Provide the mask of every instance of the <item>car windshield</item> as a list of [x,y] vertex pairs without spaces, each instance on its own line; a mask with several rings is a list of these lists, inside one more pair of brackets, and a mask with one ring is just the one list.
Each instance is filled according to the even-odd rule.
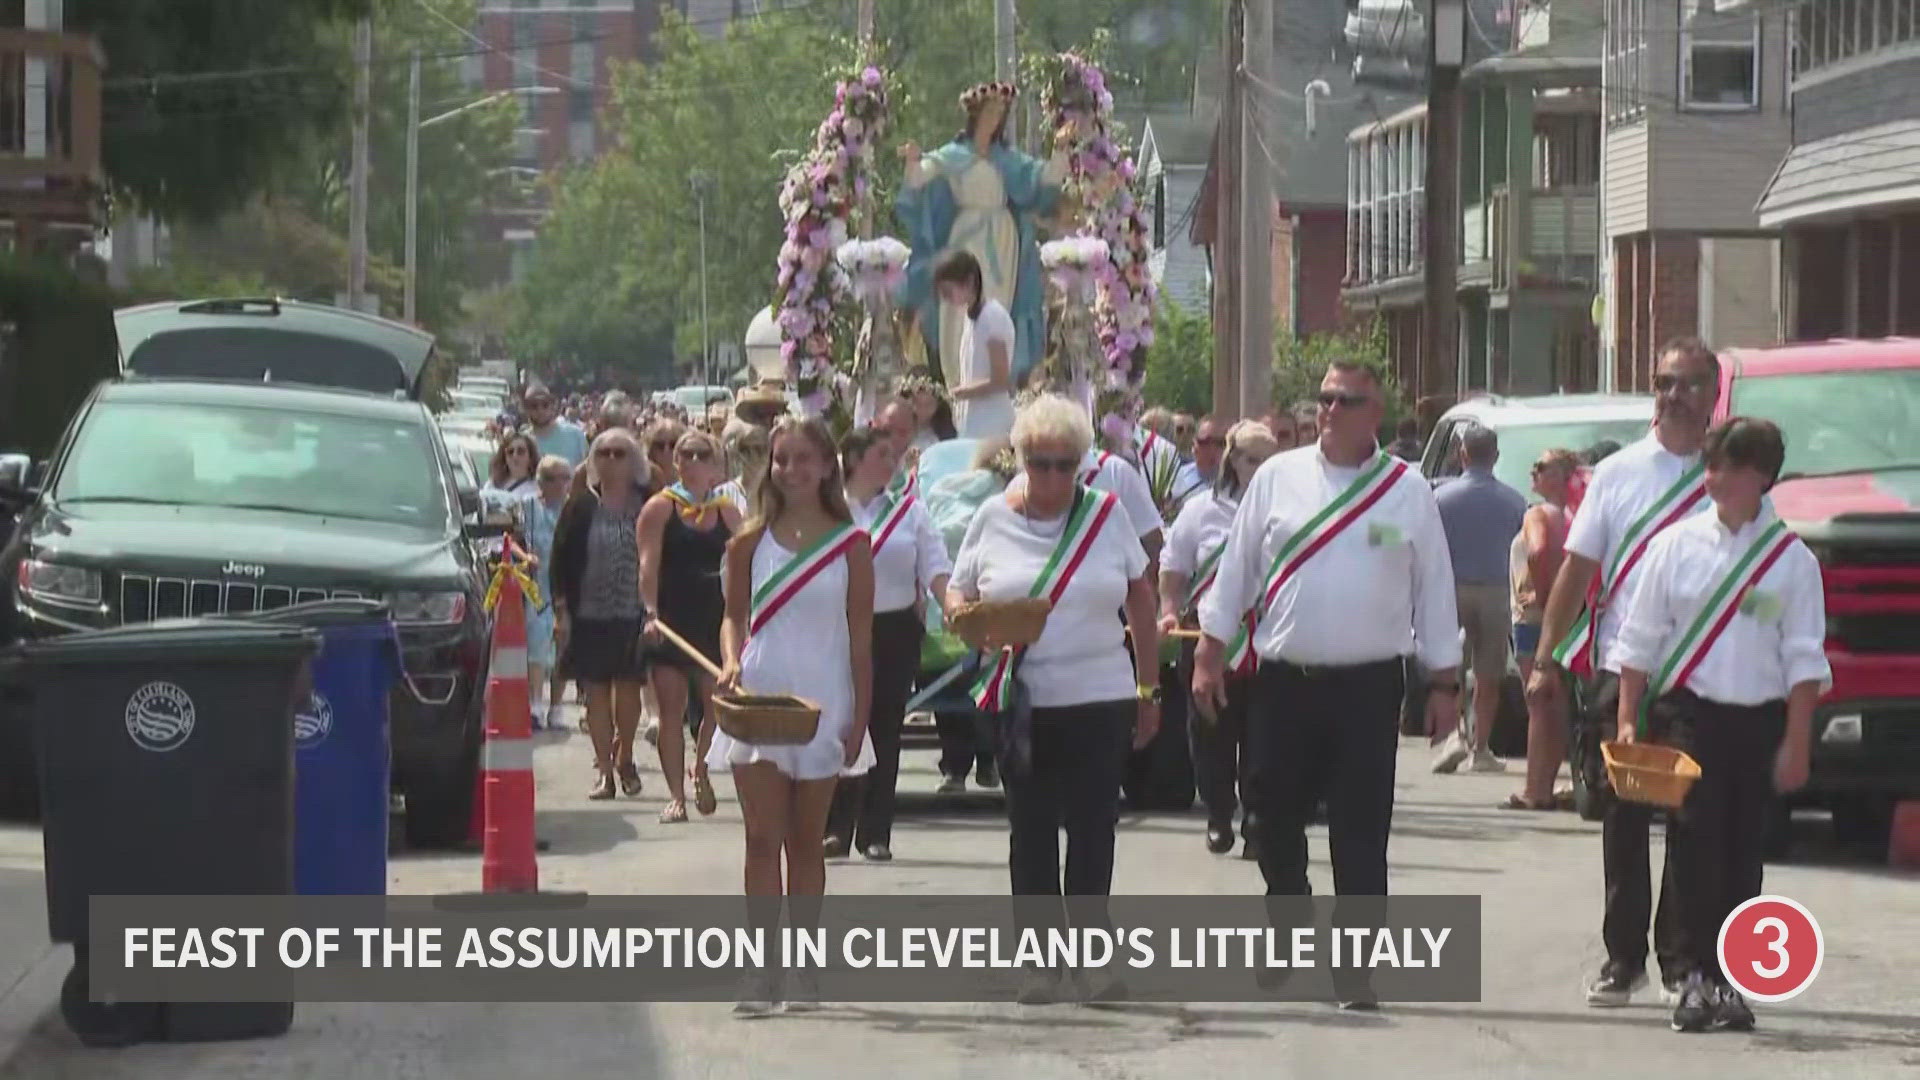
[[1787,449],[1783,474],[1821,475],[1920,465],[1920,368],[1880,369],[1792,374],[1739,379],[1734,382],[1730,407],[1734,414],[1769,418],[1781,427]]
[[1502,426],[1497,430],[1499,458],[1494,470],[1496,478],[1526,495],[1531,500],[1538,498],[1531,491],[1531,467],[1546,451],[1563,448],[1581,454],[1603,441],[1625,446],[1645,436],[1651,425],[1651,415],[1643,417]]
[[444,527],[449,515],[429,431],[419,424],[335,414],[193,403],[139,403],[107,401],[92,408],[60,470],[53,498],[64,503],[130,501],[201,507],[270,508],[431,528]]

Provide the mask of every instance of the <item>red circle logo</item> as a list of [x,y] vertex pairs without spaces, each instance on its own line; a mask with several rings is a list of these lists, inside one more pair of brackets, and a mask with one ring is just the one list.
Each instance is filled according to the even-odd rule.
[[1824,959],[1824,938],[1820,927],[1809,910],[1796,901],[1780,896],[1759,896],[1741,903],[1727,918],[1719,931],[1717,952],[1723,975],[1734,989],[1752,1000],[1769,1003],[1789,1000],[1804,991],[1817,977]]

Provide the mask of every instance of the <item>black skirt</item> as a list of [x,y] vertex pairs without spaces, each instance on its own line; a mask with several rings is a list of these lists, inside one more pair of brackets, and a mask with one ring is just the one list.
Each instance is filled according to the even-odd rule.
[[646,667],[640,649],[642,619],[578,619],[574,621],[560,665],[565,677],[590,683],[639,682],[646,678]]

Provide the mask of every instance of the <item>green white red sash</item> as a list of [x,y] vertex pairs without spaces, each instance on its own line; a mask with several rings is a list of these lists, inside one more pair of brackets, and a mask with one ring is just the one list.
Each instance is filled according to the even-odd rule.
[[[1060,539],[1030,590],[1029,597],[1044,597],[1056,605],[1075,571],[1084,560],[1103,526],[1112,515],[1117,499],[1113,494],[1082,489],[1077,494]],[[999,656],[978,677],[971,688],[971,697],[980,709],[990,713],[1000,711],[1004,706],[1013,665],[1022,649],[1010,647],[1001,650]]]
[[1083,486],[1091,486],[1098,478],[1106,463],[1114,457],[1110,452],[1100,451],[1095,459],[1095,463],[1083,474],[1080,481]]
[[1374,458],[1354,481],[1283,543],[1268,571],[1259,601],[1248,614],[1234,640],[1227,645],[1228,670],[1237,672],[1253,663],[1252,639],[1260,621],[1271,608],[1285,583],[1315,554],[1322,550],[1338,535],[1366,514],[1407,471],[1406,463],[1390,455],[1377,452]]
[[907,515],[915,500],[911,493],[903,492],[890,500],[879,512],[876,516],[874,524],[868,531],[873,538],[872,549],[877,553],[887,542],[890,537]]
[[889,485],[889,493],[902,498],[917,494],[918,465],[916,464],[904,473],[897,475]]
[[1667,691],[1683,688],[1740,609],[1747,596],[1797,538],[1776,517],[1725,574],[1680,638],[1658,672],[1654,674],[1642,702],[1639,723],[1642,735],[1646,732],[1647,718],[1652,702]]
[[1644,555],[1653,538],[1672,524],[1684,519],[1705,496],[1703,464],[1696,464],[1685,473],[1632,523],[1617,546],[1612,560],[1591,586],[1582,612],[1565,638],[1555,647],[1553,655],[1559,664],[1576,675],[1589,675],[1599,668],[1599,658],[1595,656],[1599,623],[1609,605],[1619,593],[1626,578]]
[[808,548],[788,561],[766,579],[755,591],[752,598],[749,623],[749,636],[759,631],[820,572],[846,552],[861,531],[850,523],[844,523],[831,530]]
[[1225,538],[1204,558],[1196,569],[1184,600],[1183,611],[1190,612],[1195,610],[1200,599],[1217,578],[1218,565],[1228,544]]

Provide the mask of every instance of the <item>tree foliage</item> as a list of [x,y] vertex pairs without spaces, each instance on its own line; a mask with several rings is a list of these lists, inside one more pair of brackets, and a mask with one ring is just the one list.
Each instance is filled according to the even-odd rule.
[[1147,403],[1200,416],[1212,410],[1212,368],[1214,361],[1214,339],[1210,316],[1206,311],[1190,312],[1163,295],[1156,316],[1155,341],[1148,351],[1143,395]]

